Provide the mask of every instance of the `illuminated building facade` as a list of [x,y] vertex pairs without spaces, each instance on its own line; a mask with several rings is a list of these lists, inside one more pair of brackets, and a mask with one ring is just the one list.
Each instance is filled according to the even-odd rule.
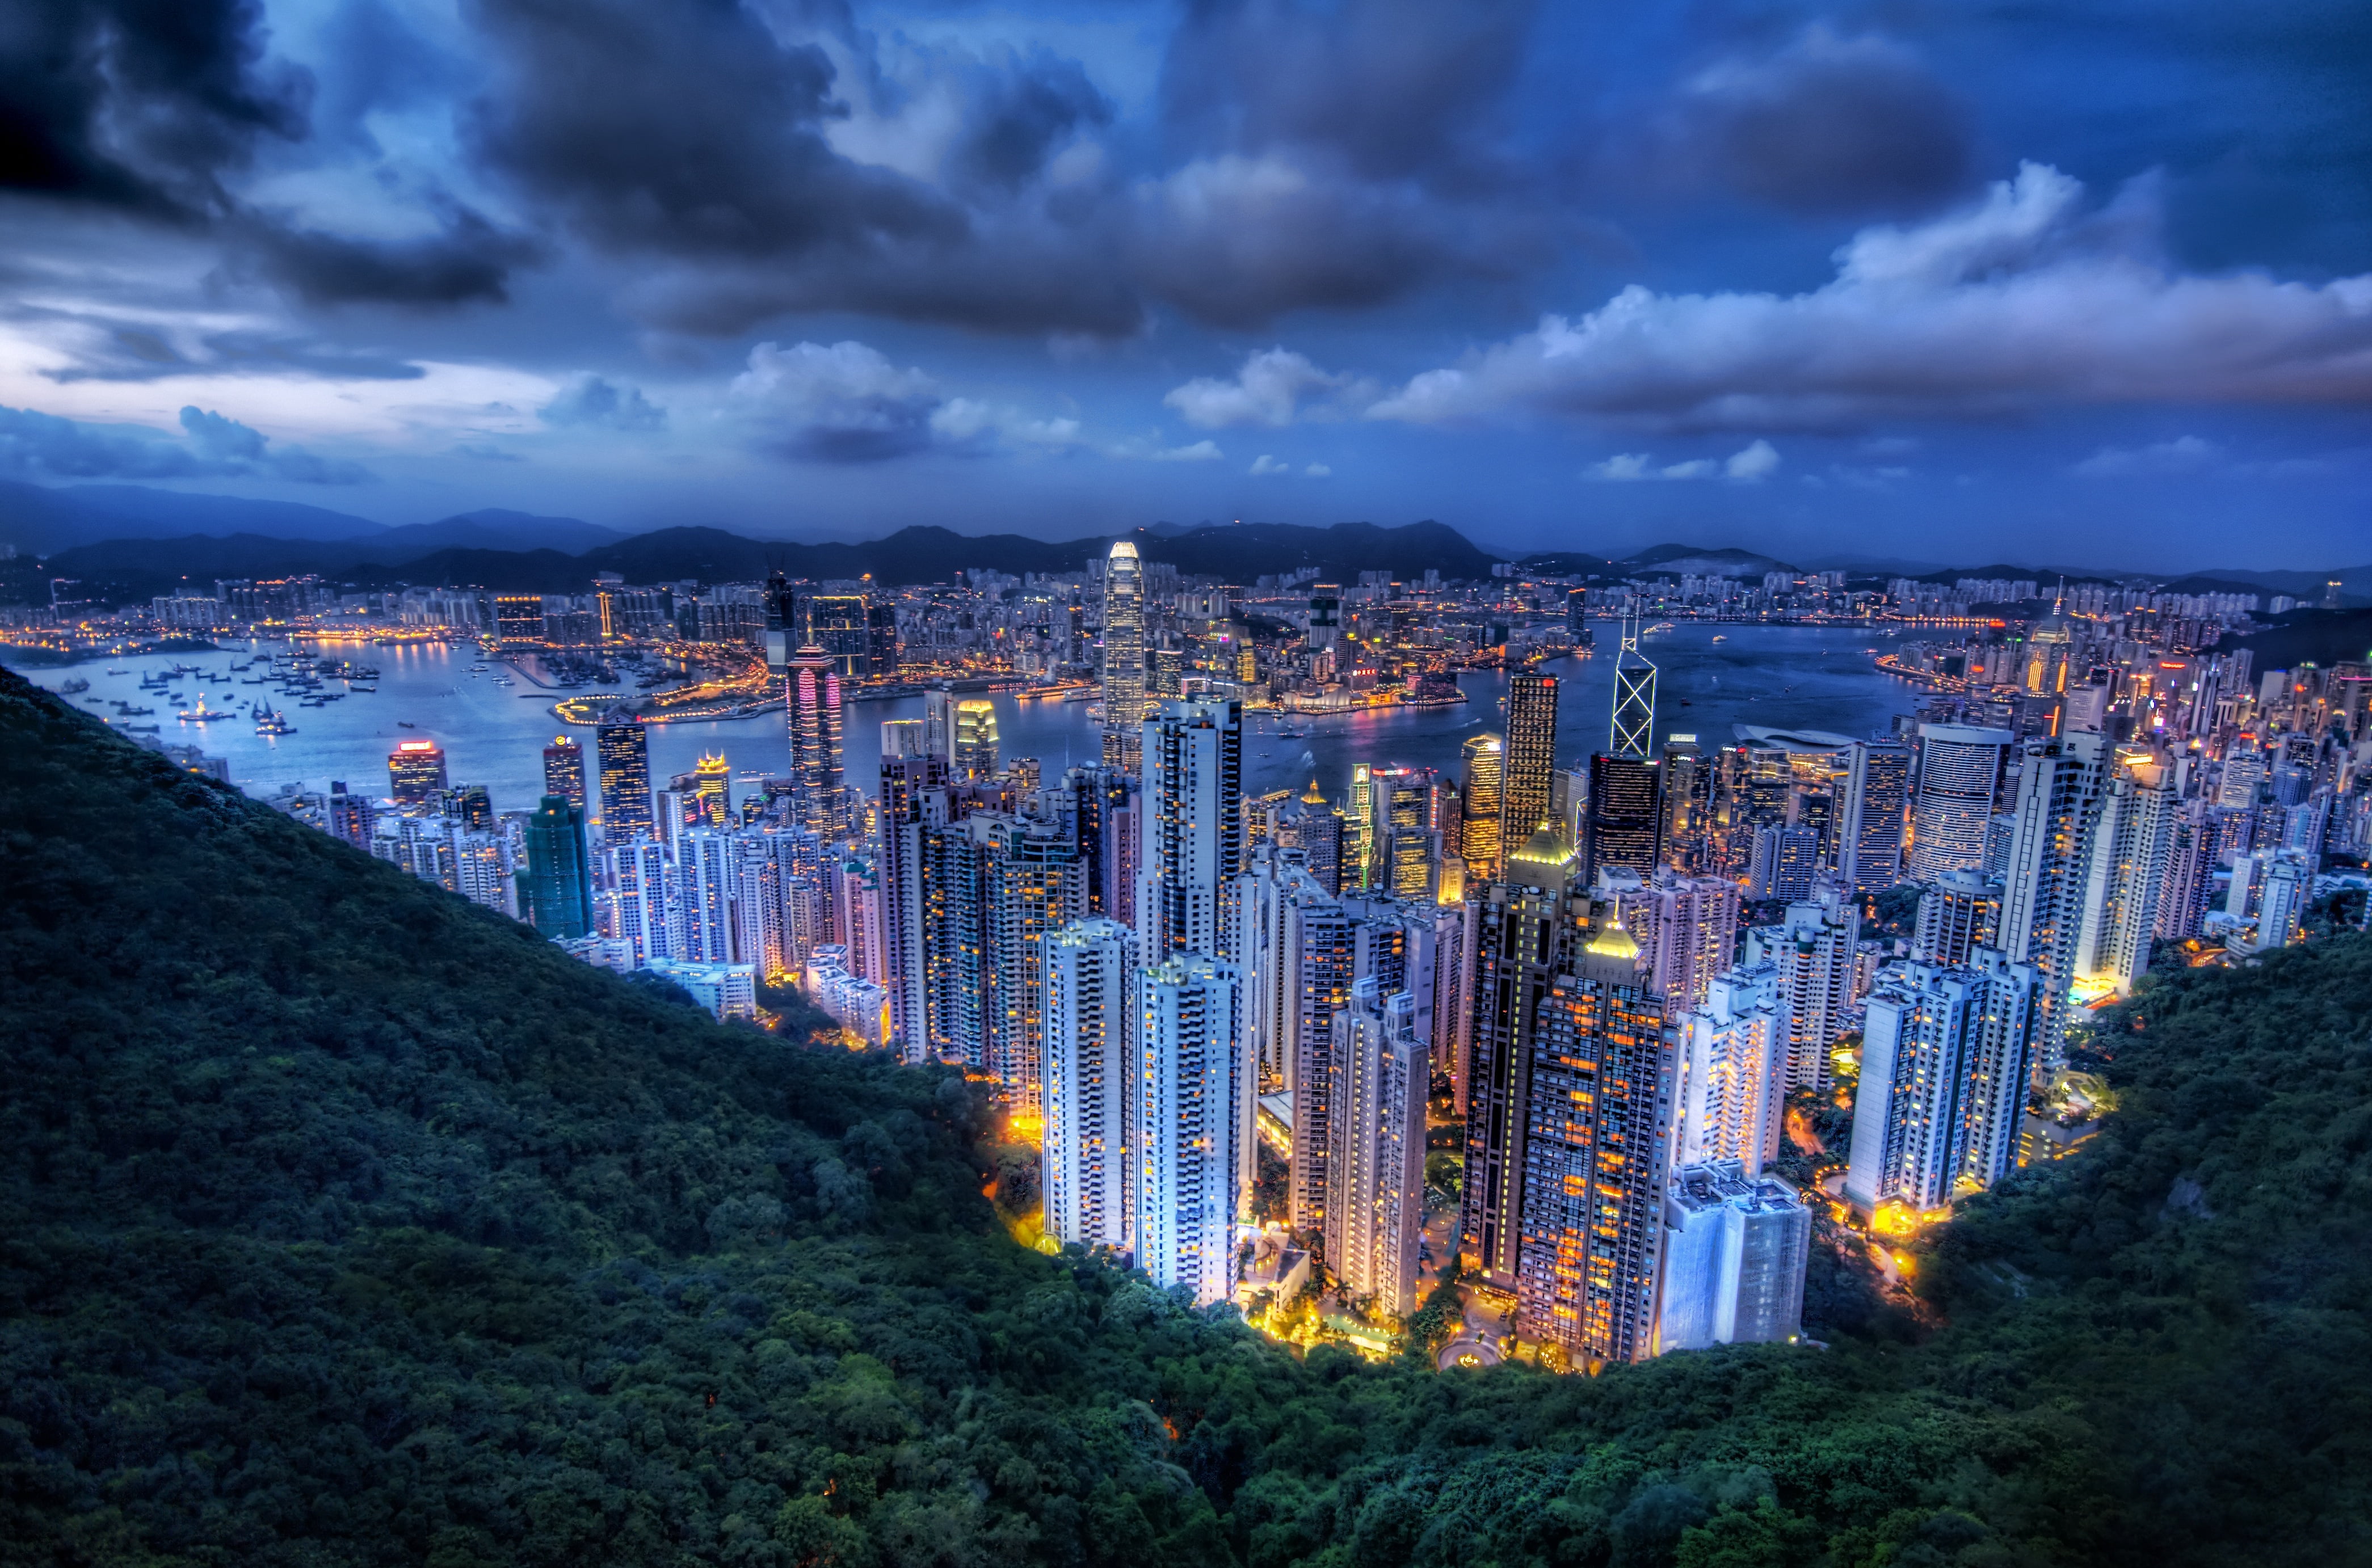
[[1910,792],[1911,756],[1909,747],[1891,741],[1855,741],[1850,749],[1845,778],[1842,782],[1842,805],[1834,836],[1836,870],[1841,883],[1858,895],[1869,895],[1891,887],[1901,879],[1903,835]]
[[1194,1305],[1206,1306],[1231,1296],[1235,1282],[1236,1153],[1235,1087],[1239,1079],[1237,978],[1233,965],[1199,953],[1182,953],[1136,971],[1131,1156],[1134,1187],[1133,1236],[1135,1260],[1158,1289],[1187,1289]]
[[1917,781],[1913,807],[1912,842],[1907,863],[1909,879],[1934,883],[1946,870],[1982,866],[1985,857],[1987,827],[1997,808],[2005,756],[2016,737],[2008,730],[1925,722],[1920,726]]
[[1582,860],[1585,875],[1594,877],[1602,869],[1630,870],[1644,877],[1652,873],[1658,861],[1657,842],[1660,821],[1660,783],[1654,761],[1600,751],[1590,758],[1588,798],[1585,813],[1586,833]]
[[1550,811],[1550,776],[1554,770],[1559,681],[1556,677],[1527,671],[1510,678],[1506,730],[1503,748],[1501,863],[1529,842]]
[[600,826],[605,842],[617,842],[654,830],[647,732],[627,709],[619,708],[605,716],[596,728],[596,746],[599,777]]
[[390,795],[400,809],[417,809],[436,803],[448,788],[446,755],[432,740],[401,741],[390,758]]
[[1371,1298],[1381,1310],[1403,1317],[1414,1310],[1423,1211],[1429,1053],[1418,1028],[1414,997],[1405,990],[1384,996],[1375,978],[1355,981],[1348,1005],[1331,1018],[1331,1089],[1334,1100],[1323,1234],[1325,1261],[1350,1296]]
[[797,808],[801,824],[827,840],[836,839],[843,830],[844,814],[843,738],[844,704],[841,673],[823,650],[808,643],[793,656],[786,680],[786,709],[790,743],[790,771],[797,788]]
[[1048,939],[1045,962],[1043,1052],[1041,1072],[1043,1108],[1042,1182],[1044,1230],[1062,1243],[1125,1249],[1130,1240],[1128,1123],[1132,1102],[1131,973],[1134,956],[1134,934],[1116,921],[1097,916],[1067,925]]
[[1810,1213],[1795,1189],[1728,1159],[1687,1165],[1676,1172],[1668,1193],[1666,1250],[1657,1338],[1658,1353],[1738,1342],[1781,1342],[1798,1337],[1810,1237]]
[[1501,864],[1504,832],[1502,816],[1506,748],[1500,736],[1486,734],[1469,738],[1461,749],[1461,819],[1456,851],[1465,861],[1467,877],[1479,883],[1494,878]]
[[1961,1194],[1986,1190],[2012,1168],[2026,1098],[2041,978],[2033,965],[2010,962],[1996,949],[1978,948],[1963,967],[1899,964],[1883,971],[1867,1002],[1859,1089],[1856,1095],[1844,1195],[1866,1213],[1891,1200],[1923,1212],[1942,1207]]
[[1133,773],[1138,768],[1146,701],[1146,656],[1143,571],[1135,546],[1128,540],[1115,541],[1105,563],[1102,636],[1103,764]]
[[999,728],[994,703],[987,698],[967,698],[955,702],[950,712],[952,775],[960,780],[978,782],[993,778],[999,770]]

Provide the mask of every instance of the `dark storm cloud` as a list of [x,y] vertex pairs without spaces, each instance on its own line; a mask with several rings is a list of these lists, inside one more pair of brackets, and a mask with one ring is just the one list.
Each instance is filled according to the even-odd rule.
[[41,372],[48,379],[62,383],[96,380],[135,382],[194,374],[400,380],[420,379],[424,374],[422,366],[366,349],[348,349],[308,339],[245,331],[200,334],[185,345],[150,325],[96,314],[22,307],[7,313],[8,319],[47,327],[63,324],[81,331],[68,348],[72,363]]
[[0,407],[0,471],[37,479],[157,480],[228,477],[263,477],[312,484],[350,484],[368,482],[376,476],[355,463],[317,457],[300,447],[276,446],[252,428],[218,413],[188,405],[180,412],[187,444],[178,443],[145,426],[87,424],[28,410]]
[[1971,129],[1966,109],[1910,49],[1879,36],[1844,37],[1816,25],[1777,52],[1760,57],[1732,57],[1699,74],[1687,83],[1680,99],[1684,151],[1703,160],[1715,176],[1742,194],[1792,213],[1809,215],[1909,214],[1925,210],[1968,188],[1971,171]]
[[1459,6],[1425,0],[1353,0],[1324,12],[1280,0],[1196,0],[1166,55],[1161,96],[1171,134],[1189,148],[1255,151],[1282,146],[1327,147],[1362,179],[1396,179],[1453,168],[1474,157],[1477,134],[1510,87],[1538,8],[1530,0],[1477,0]]
[[431,308],[474,302],[505,302],[511,272],[539,256],[540,248],[525,237],[503,231],[474,212],[462,207],[449,212],[439,233],[411,239],[360,239],[301,226],[286,220],[250,219],[238,226],[254,256],[268,271],[310,304],[331,305],[366,302]]
[[968,74],[969,120],[954,160],[958,174],[967,184],[1015,191],[1041,173],[1050,155],[1083,127],[1109,125],[1114,110],[1080,64],[1040,49],[1010,56],[1001,68],[981,67]]
[[549,404],[538,410],[539,418],[554,426],[587,426],[622,431],[651,431],[665,427],[667,411],[648,401],[639,388],[621,387],[597,376],[587,376],[567,387]]
[[258,35],[261,8],[250,0],[55,0],[15,6],[0,35],[0,187],[80,203],[191,218],[215,214],[227,203],[222,175],[247,164],[260,138],[301,138],[311,82],[300,71],[265,64]]

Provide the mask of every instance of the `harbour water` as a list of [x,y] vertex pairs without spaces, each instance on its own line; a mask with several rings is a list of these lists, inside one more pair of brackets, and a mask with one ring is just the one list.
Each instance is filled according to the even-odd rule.
[[[388,793],[387,759],[400,740],[431,738],[444,748],[452,782],[486,784],[497,810],[531,809],[542,792],[541,748],[562,732],[590,747],[591,731],[562,726],[549,711],[559,692],[494,682],[504,666],[471,674],[481,656],[471,645],[391,645],[343,649],[337,655],[378,668],[377,689],[319,707],[293,708],[272,688],[242,684],[263,671],[229,669],[257,655],[230,642],[217,651],[117,658],[25,672],[51,691],[87,679],[89,691],[66,699],[88,714],[112,719],[117,697],[157,713],[114,723],[159,726],[158,738],[227,758],[235,784],[262,797],[291,785],[316,792],[341,779],[355,793]],[[1880,731],[1916,703],[1916,689],[1873,668],[1869,650],[1882,645],[1867,628],[1771,627],[1687,622],[1646,638],[1643,651],[1659,667],[1657,738],[1692,734],[1709,748],[1731,743],[1737,724],[1822,729],[1854,737]],[[1260,714],[1247,725],[1244,787],[1253,795],[1316,782],[1331,798],[1343,795],[1355,761],[1457,770],[1460,746],[1478,731],[1500,729],[1505,675],[1474,671],[1459,678],[1467,703],[1323,716]],[[740,719],[649,726],[653,783],[690,770],[703,753],[724,752],[740,789],[787,769],[785,715],[778,712]],[[1087,703],[1022,702],[996,693],[1002,758],[1035,757],[1047,775],[1100,755],[1099,731]],[[1542,665],[1561,679],[1557,755],[1569,764],[1609,742],[1615,656],[1609,650]],[[878,769],[880,721],[922,716],[920,697],[854,703],[847,711],[846,770],[851,785],[867,789]],[[246,713],[255,700],[284,707],[295,733],[261,737]],[[140,677],[180,664],[219,679],[183,678],[164,691],[140,691]],[[208,707],[237,705],[237,716],[197,725],[176,720],[203,695]],[[1308,736],[1280,739],[1273,732],[1288,724]]]

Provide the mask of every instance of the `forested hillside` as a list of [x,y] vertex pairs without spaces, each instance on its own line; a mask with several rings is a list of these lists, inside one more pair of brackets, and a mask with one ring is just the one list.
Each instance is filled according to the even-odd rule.
[[2102,1031],[2123,1109],[2079,1156],[1974,1205],[1920,1260],[1924,1329],[1679,1356],[1592,1378],[1370,1365],[1327,1348],[1302,1361],[1088,1259],[1044,1259],[1010,1242],[984,1197],[983,1112],[959,1076],[801,1046],[679,1006],[566,959],[530,934],[140,751],[0,672],[0,1562],[11,1564],[931,1564],[1726,1565],[2337,1563],[2372,1559],[2365,1494],[2372,1418],[2372,943],[2341,937],[2242,971],[2162,981]]

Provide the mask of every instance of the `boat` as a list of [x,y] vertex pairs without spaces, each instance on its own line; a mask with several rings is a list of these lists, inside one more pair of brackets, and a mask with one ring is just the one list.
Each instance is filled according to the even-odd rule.
[[146,725],[128,726],[124,726],[127,733],[157,734],[160,730],[160,726],[153,725]]
[[90,682],[87,679],[78,678],[63,682],[58,690],[61,694],[69,695],[76,695],[88,691]]
[[105,672],[109,677],[119,677],[132,673],[129,669],[110,669]]
[[398,726],[409,729],[417,727],[414,724],[410,721],[398,721]]
[[257,719],[255,732],[260,736],[283,736],[296,733],[295,726],[289,724],[285,715],[268,708]]
[[361,692],[366,694],[375,694],[378,689],[374,686],[350,686],[350,691]]
[[204,698],[204,693],[201,692],[196,705],[192,709],[180,711],[176,716],[184,722],[200,723],[233,716],[233,710],[222,708],[206,708]]
[[1716,644],[1727,641],[1727,634],[1716,634],[1710,640]]

